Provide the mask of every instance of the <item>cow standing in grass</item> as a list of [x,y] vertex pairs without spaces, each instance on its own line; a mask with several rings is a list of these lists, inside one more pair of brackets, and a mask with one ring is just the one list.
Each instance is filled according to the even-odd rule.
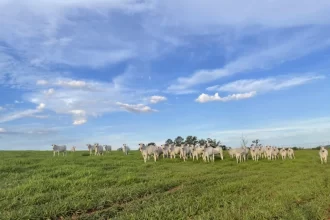
[[62,152],[64,157],[64,154],[65,156],[67,152],[66,149],[67,151],[66,147],[67,149],[66,145],[58,145],[52,144],[53,150],[53,156],[55,156],[57,151],[59,157],[59,153]]
[[125,155],[128,155],[129,147],[125,144],[123,144],[122,150]]
[[287,155],[287,152],[285,148],[283,148],[280,150],[280,154],[282,158],[282,160],[285,160]]
[[319,154],[321,160],[321,164],[326,163],[327,163],[328,151],[329,150],[325,149],[326,148],[322,146],[320,149]]
[[112,150],[112,146],[110,145],[103,145],[106,152],[111,152]]
[[91,156],[94,149],[94,146],[90,144],[88,144],[86,145],[90,154],[90,156]]
[[294,152],[292,148],[288,148],[287,155],[289,159],[295,159],[295,157]]
[[164,144],[162,145],[161,146],[163,154],[163,158],[165,158],[165,155],[168,159],[169,155],[169,151],[170,152],[169,148],[170,147]]
[[251,147],[250,152],[252,159],[252,160],[257,161],[258,161],[258,153],[259,149],[257,148],[252,144]]
[[159,150],[157,146],[153,145],[146,146],[142,143],[140,143],[139,146],[139,148],[143,157],[145,162],[150,159],[149,158],[149,156],[153,155],[152,156],[154,157],[154,161],[156,162],[159,156]]
[[99,156],[104,154],[104,150],[103,146],[98,144],[97,142],[96,144],[94,144],[95,155]]
[[75,152],[76,148],[77,147],[73,146],[72,145],[71,152]]

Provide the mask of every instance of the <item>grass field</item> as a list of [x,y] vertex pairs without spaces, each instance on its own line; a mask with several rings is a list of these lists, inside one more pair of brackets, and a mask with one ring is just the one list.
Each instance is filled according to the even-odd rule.
[[215,163],[206,164],[200,160],[183,162],[179,159],[162,159],[156,163],[151,160],[144,164],[139,151],[131,151],[129,156],[124,156],[122,152],[113,152],[104,156],[88,156],[87,152],[68,153],[66,157],[53,157],[51,152],[34,152],[30,151],[12,152],[1,151],[0,174],[0,219],[157,219],[288,219],[292,220],[301,219],[330,219],[330,165],[321,165],[316,150],[301,150],[296,152],[296,160],[272,161],[262,160],[256,163],[250,159],[247,163],[238,164],[225,153],[225,161],[216,158]]

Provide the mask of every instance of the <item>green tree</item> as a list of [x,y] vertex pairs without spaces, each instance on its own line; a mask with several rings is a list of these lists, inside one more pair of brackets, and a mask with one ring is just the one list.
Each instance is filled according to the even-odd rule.
[[196,144],[197,140],[197,137],[195,136],[187,136],[185,140],[185,143],[191,145],[192,144]]
[[169,139],[164,143],[168,145],[174,144],[173,143],[172,139]]
[[260,141],[259,139],[255,139],[257,140],[253,140],[252,143],[256,145],[254,146],[260,146],[258,145]]
[[198,143],[201,145],[205,145],[206,144],[206,140],[204,139],[200,139],[199,141],[198,139]]
[[174,142],[176,146],[178,146],[184,143],[184,139],[180,136],[176,137],[178,138],[175,138]]

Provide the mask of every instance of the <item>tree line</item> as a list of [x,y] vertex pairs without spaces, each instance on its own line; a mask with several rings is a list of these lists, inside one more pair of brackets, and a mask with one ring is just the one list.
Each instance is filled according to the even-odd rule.
[[[169,139],[167,139],[165,143],[165,145],[169,145],[174,144],[175,146],[179,146],[182,144],[196,145],[197,143],[201,145],[205,145],[208,142],[212,148],[213,147],[219,146],[222,147],[224,151],[225,150],[227,149],[226,145],[223,145],[220,140],[213,139],[209,138],[203,139],[198,139],[197,136],[188,136],[184,139],[183,137],[179,136],[174,139],[175,140]],[[155,145],[155,143],[151,142],[147,144],[150,145]]]

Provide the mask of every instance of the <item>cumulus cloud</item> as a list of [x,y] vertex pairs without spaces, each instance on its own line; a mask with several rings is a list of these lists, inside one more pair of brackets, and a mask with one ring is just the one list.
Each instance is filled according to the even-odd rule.
[[167,99],[166,97],[162,96],[151,96],[150,98],[150,102],[154,104],[164,101],[168,100]]
[[195,101],[201,103],[211,102],[216,101],[220,101],[224,102],[228,101],[246,99],[251,98],[256,95],[256,92],[254,91],[246,93],[232,94],[224,97],[220,97],[218,93],[215,93],[215,95],[210,95],[202,93]]
[[128,104],[117,102],[117,106],[118,105],[123,109],[124,109],[129,112],[140,113],[145,113],[156,112],[157,110],[152,109],[148,106],[141,104],[131,105],[133,104]]
[[265,92],[273,90],[280,90],[301,85],[317,80],[323,79],[326,77],[322,75],[312,74],[304,74],[297,76],[284,76],[272,77],[260,79],[247,79],[234,81],[224,85],[220,85],[212,86],[207,88],[208,91],[215,91],[236,92],[247,92],[252,91]]

